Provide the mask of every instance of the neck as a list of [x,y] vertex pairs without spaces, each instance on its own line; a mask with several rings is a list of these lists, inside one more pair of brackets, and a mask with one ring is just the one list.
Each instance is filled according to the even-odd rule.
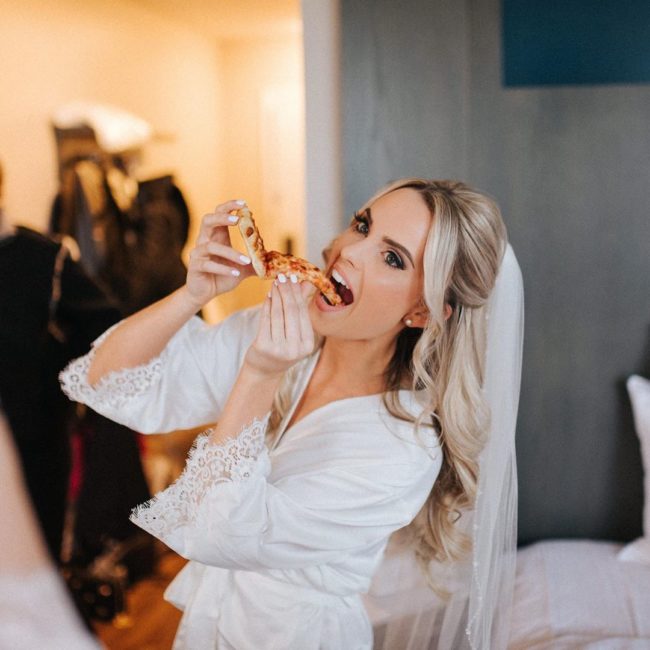
[[318,374],[323,382],[334,383],[340,388],[349,392],[378,393],[385,389],[384,372],[393,354],[395,347],[395,341],[393,337],[388,341],[384,339],[364,340],[348,340],[327,338],[323,345],[317,367],[314,374]]

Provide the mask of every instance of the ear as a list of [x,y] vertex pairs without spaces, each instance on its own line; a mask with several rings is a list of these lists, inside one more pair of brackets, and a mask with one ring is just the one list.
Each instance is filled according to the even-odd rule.
[[429,312],[425,305],[420,304],[404,316],[403,321],[409,327],[424,328],[428,320]]
[[[403,319],[403,322],[410,321],[410,322],[407,326],[411,327],[424,328],[428,320],[429,313],[428,309],[422,304],[420,304],[406,315]],[[444,319],[445,321],[450,317],[453,312],[452,307],[447,303],[445,303],[444,310]]]

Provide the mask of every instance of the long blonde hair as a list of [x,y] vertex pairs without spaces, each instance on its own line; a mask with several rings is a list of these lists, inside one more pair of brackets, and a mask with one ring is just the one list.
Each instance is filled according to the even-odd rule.
[[[390,192],[403,188],[415,189],[424,200],[433,217],[424,252],[424,283],[423,300],[430,314],[425,328],[405,328],[398,334],[394,353],[385,372],[384,405],[394,417],[413,423],[416,430],[421,426],[433,426],[437,429],[443,456],[440,473],[423,507],[409,527],[416,556],[426,575],[431,561],[448,562],[460,559],[469,551],[471,542],[455,525],[463,511],[474,506],[478,480],[478,456],[484,445],[489,421],[489,412],[482,394],[485,357],[486,321],[486,305],[494,284],[507,241],[506,230],[496,203],[487,196],[458,181],[410,178],[397,181],[383,188],[363,206],[362,210]],[[276,394],[269,429],[273,433],[290,407],[294,380],[301,367],[299,363],[286,374]],[[409,380],[423,409],[415,418],[400,404],[398,390]],[[451,316],[446,320],[444,314],[446,303],[452,307]]]

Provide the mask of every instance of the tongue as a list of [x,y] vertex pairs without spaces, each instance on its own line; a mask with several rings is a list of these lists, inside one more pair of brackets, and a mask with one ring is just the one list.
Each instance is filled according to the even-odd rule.
[[339,285],[337,288],[338,292],[341,297],[344,304],[348,305],[353,302],[353,295],[349,288],[348,288],[343,285]]

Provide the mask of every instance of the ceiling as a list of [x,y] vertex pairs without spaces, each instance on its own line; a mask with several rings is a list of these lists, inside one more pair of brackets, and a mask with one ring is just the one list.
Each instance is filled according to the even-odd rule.
[[182,0],[133,0],[133,2],[172,20],[184,23],[197,31],[217,39],[241,38],[248,36],[255,37],[301,32],[301,19],[300,0]]

